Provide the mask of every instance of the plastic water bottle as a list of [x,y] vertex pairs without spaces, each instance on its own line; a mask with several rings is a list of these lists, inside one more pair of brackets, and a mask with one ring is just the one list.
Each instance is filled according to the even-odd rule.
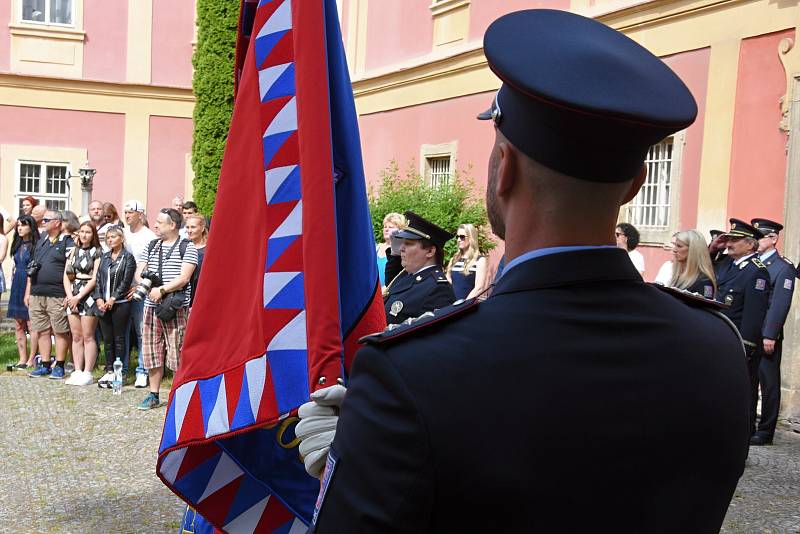
[[113,365],[113,369],[114,377],[112,383],[112,390],[113,394],[117,395],[121,395],[122,392],[123,378],[122,374],[123,364],[118,356]]

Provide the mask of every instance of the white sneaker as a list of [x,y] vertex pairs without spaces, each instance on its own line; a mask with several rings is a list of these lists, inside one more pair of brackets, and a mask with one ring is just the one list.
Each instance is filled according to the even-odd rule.
[[148,381],[148,375],[142,374],[141,373],[136,375],[136,378],[134,386],[136,388],[143,388],[147,387]]
[[83,378],[83,372],[78,370],[74,370],[70,375],[64,382],[67,385],[78,385]]
[[107,389],[111,389],[111,384],[114,378],[114,372],[109,371],[98,380],[98,387]]
[[73,385],[84,386],[91,385],[94,381],[93,377],[91,372],[86,371],[82,372],[78,371],[75,373],[80,373],[80,376],[73,383]]

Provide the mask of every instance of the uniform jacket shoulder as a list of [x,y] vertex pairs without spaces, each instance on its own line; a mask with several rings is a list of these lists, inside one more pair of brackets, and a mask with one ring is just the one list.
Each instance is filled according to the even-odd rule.
[[408,338],[412,334],[417,334],[436,325],[441,325],[455,320],[477,310],[479,303],[478,299],[473,298],[465,301],[458,301],[452,305],[444,308],[438,309],[434,312],[428,312],[420,317],[398,325],[390,325],[386,330],[365,336],[359,339],[359,343],[371,345],[384,345]]
[[706,298],[696,293],[678,288],[666,286],[659,284],[651,283],[650,285],[655,287],[681,301],[694,307],[705,308],[711,310],[718,310],[725,309],[727,306],[717,301]]

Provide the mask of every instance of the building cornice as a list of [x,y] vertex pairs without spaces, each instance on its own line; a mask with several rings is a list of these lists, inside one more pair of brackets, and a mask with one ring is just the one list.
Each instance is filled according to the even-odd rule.
[[193,103],[195,99],[192,90],[189,88],[95,81],[3,73],[0,73],[0,88],[9,88],[62,93],[73,93],[91,95],[153,100],[162,100],[188,102]]

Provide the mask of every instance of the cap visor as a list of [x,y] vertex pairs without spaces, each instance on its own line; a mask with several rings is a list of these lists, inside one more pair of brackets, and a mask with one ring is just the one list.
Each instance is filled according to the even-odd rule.
[[423,238],[417,234],[404,230],[400,230],[392,235],[393,238],[404,239],[419,240]]
[[491,107],[486,110],[478,114],[476,117],[479,120],[492,120],[492,116],[493,108]]

